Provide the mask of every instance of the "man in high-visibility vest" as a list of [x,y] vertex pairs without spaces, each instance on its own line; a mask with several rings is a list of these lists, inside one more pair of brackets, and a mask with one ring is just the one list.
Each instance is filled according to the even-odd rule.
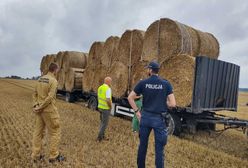
[[110,112],[112,105],[112,101],[111,84],[112,80],[110,77],[106,77],[104,80],[104,84],[99,87],[98,90],[98,109],[100,112],[100,124],[99,133],[97,139],[99,142],[106,138],[105,137],[105,131],[107,127],[109,119]]

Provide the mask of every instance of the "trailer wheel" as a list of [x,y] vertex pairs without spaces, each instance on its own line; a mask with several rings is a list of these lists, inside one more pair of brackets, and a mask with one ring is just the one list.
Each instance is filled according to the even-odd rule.
[[179,136],[182,131],[182,124],[180,119],[177,115],[173,114],[169,114],[170,118],[169,116],[170,120],[169,118],[168,134],[171,135]]
[[65,98],[66,102],[73,103],[75,100],[75,98],[73,94],[69,92],[67,92]]
[[98,102],[95,96],[91,96],[88,101],[88,108],[92,109],[93,110],[97,110]]

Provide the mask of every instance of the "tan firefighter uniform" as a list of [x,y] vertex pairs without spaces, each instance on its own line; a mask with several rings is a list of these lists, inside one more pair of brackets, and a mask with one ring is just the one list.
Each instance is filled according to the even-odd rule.
[[48,74],[43,76],[39,78],[38,82],[35,88],[35,91],[33,97],[33,107],[37,107],[37,106],[42,110],[38,113],[35,113],[35,123],[33,137],[32,158],[36,158],[40,156],[41,151],[42,147],[42,140],[44,136],[45,131],[45,127],[47,128],[49,136],[50,148],[50,153],[49,158],[52,159],[56,158],[59,155],[58,146],[60,139],[61,130],[60,125],[60,117],[57,109],[55,105],[56,101],[56,97],[57,87],[58,84],[56,79],[53,73],[49,72],[48,73]]

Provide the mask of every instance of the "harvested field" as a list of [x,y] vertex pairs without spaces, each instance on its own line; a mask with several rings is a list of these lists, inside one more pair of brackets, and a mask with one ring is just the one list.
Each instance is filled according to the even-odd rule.
[[[63,154],[67,157],[67,161],[62,163],[55,163],[52,167],[63,167],[110,168],[108,167],[129,168],[136,167],[136,160],[138,140],[138,135],[131,133],[131,121],[111,116],[109,125],[106,134],[111,140],[100,143],[96,142],[96,138],[99,125],[99,114],[84,107],[81,103],[73,104],[58,100],[57,105],[61,116],[62,134],[60,149]],[[20,80],[10,80],[0,79],[0,95],[1,99],[0,104],[0,167],[8,168],[17,167],[51,167],[48,161],[47,143],[44,144],[46,157],[45,162],[41,163],[33,164],[30,159],[33,122],[33,115],[31,109],[31,96],[35,81]],[[170,168],[193,167],[198,167],[205,168],[214,167],[218,168],[235,167],[243,168],[248,167],[248,157],[247,139],[242,133],[234,130],[230,130],[218,136],[213,133],[200,132],[195,135],[183,135],[180,139],[170,135],[168,144],[166,147],[166,167]],[[239,93],[239,111],[236,113],[227,112],[231,115],[243,118],[248,119],[248,108],[245,104],[248,98],[248,93]],[[147,167],[154,168],[154,139],[151,134],[147,156]]]

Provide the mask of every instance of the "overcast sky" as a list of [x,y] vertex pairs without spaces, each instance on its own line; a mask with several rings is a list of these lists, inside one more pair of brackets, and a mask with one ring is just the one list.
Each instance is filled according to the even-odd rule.
[[220,55],[219,59],[241,65],[240,87],[248,87],[248,0],[147,0],[0,0],[0,76],[16,75],[24,77],[36,76],[40,74],[39,68],[41,57],[47,54],[56,53],[62,50],[72,50],[88,52],[91,45],[94,41],[103,41],[108,37],[112,35],[120,36],[127,29],[137,29],[146,30],[151,23],[160,18],[167,17],[188,25],[200,30],[212,33],[216,36],[220,44]]

